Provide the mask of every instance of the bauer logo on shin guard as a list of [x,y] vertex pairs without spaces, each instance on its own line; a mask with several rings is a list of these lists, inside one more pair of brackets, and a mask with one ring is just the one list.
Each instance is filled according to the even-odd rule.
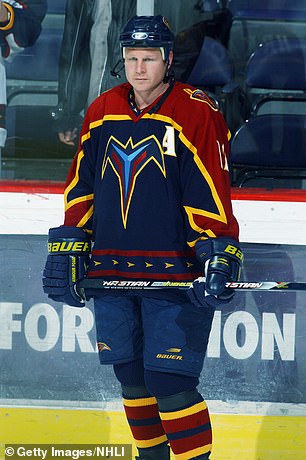
[[48,245],[48,252],[51,253],[66,253],[64,254],[73,253],[88,253],[90,250],[90,246],[89,242],[85,241],[56,241],[54,242],[49,242]]

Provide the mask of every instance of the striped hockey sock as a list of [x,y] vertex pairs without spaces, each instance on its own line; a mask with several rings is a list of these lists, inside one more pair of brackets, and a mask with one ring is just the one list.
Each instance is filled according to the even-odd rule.
[[172,450],[175,455],[176,460],[185,460],[200,456],[203,458],[208,458],[212,445],[212,433],[209,412],[206,404],[201,395],[196,391],[192,392],[186,392],[167,398],[158,398],[159,412],[163,427],[166,434]]
[[123,394],[123,402],[126,415],[132,434],[139,452],[142,453],[144,449],[148,449],[148,453],[153,448],[162,448],[163,446],[167,447],[168,442],[160,420],[156,398],[150,396],[146,396],[138,398],[131,398]]

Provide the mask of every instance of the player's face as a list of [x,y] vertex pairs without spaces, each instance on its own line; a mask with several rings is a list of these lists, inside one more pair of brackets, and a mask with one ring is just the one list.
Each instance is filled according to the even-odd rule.
[[127,48],[125,51],[125,70],[127,79],[136,92],[148,92],[153,91],[160,85],[161,85],[165,75],[167,64],[163,61],[160,49],[156,48]]

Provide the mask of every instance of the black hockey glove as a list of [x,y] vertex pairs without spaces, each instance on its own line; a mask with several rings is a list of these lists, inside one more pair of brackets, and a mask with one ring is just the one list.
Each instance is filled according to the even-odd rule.
[[198,242],[196,246],[196,252],[203,264],[204,272],[204,277],[194,281],[193,286],[188,291],[188,295],[191,301],[198,306],[202,307],[207,305],[215,307],[221,302],[226,302],[230,301],[234,294],[234,290],[226,287],[226,283],[230,281],[239,281],[241,269],[243,261],[243,254],[239,246],[238,242],[232,239],[223,238],[212,238],[208,240]]
[[82,294],[77,291],[77,282],[85,277],[89,261],[91,249],[90,237],[85,231],[76,227],[63,226],[49,229],[48,253],[49,252],[43,274],[43,289],[50,299],[59,302],[63,302],[71,306],[82,307],[85,305],[85,300]]

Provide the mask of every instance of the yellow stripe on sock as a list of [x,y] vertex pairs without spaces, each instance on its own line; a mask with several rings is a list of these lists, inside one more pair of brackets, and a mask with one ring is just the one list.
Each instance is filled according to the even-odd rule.
[[192,415],[208,408],[204,400],[192,406],[185,409],[180,410],[172,412],[160,412],[160,418],[163,420],[169,420],[178,419],[187,416]]
[[208,445],[194,449],[184,453],[175,455],[175,459],[178,460],[187,460],[204,454],[211,451],[212,447],[211,443],[210,445]]
[[162,436],[156,438],[145,440],[135,440],[135,443],[138,448],[146,448],[153,447],[157,445],[168,441],[166,435],[162,435]]
[[147,406],[157,404],[156,398],[154,397],[150,397],[146,398],[132,399],[127,399],[123,398],[123,402],[125,406],[130,407],[136,407]]

